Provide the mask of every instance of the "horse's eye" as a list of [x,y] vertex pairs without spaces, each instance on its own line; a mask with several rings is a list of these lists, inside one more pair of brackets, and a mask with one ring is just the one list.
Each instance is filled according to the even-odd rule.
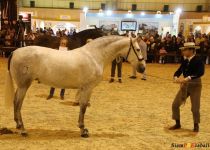
[[137,49],[138,53],[140,50],[141,49]]

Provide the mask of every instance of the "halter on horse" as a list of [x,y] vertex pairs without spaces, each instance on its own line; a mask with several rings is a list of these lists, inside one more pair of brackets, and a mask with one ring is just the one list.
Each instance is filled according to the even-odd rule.
[[[143,57],[141,58],[140,59],[134,47],[132,42],[132,38],[130,38],[130,46],[127,54],[125,58],[125,61],[127,61],[130,53],[132,49],[134,53],[138,60],[138,62],[141,62],[145,59]],[[137,65],[137,68],[136,68],[138,72],[144,72],[145,70],[146,69],[138,66],[140,65]],[[138,52],[142,52],[141,51],[140,47],[139,49],[137,49]]]

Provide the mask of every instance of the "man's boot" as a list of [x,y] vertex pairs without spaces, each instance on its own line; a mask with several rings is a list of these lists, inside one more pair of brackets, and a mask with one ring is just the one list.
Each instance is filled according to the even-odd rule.
[[131,76],[128,78],[132,79],[136,79],[138,77],[134,76]]
[[195,132],[199,132],[199,124],[198,123],[194,123],[194,127],[193,131]]
[[64,100],[64,95],[60,95],[60,99],[63,100]]
[[122,79],[118,79],[119,83],[122,83]]
[[114,81],[114,79],[112,77],[109,82],[109,83],[113,83]]
[[180,120],[176,120],[176,124],[173,126],[168,129],[170,130],[176,130],[181,128]]

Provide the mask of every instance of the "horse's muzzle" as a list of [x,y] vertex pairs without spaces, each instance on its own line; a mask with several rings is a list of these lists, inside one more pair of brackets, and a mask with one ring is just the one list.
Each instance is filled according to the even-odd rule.
[[137,72],[142,73],[144,73],[145,70],[145,66],[144,65],[139,63],[136,67]]

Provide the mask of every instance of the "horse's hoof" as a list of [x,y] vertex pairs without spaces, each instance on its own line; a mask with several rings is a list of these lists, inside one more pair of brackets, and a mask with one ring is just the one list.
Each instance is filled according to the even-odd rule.
[[28,135],[29,134],[25,131],[22,131],[21,134],[23,137],[27,137]]
[[89,136],[88,129],[84,129],[82,135],[81,133],[81,137],[86,138],[90,137]]
[[16,128],[17,129],[21,129],[21,125],[17,125]]

